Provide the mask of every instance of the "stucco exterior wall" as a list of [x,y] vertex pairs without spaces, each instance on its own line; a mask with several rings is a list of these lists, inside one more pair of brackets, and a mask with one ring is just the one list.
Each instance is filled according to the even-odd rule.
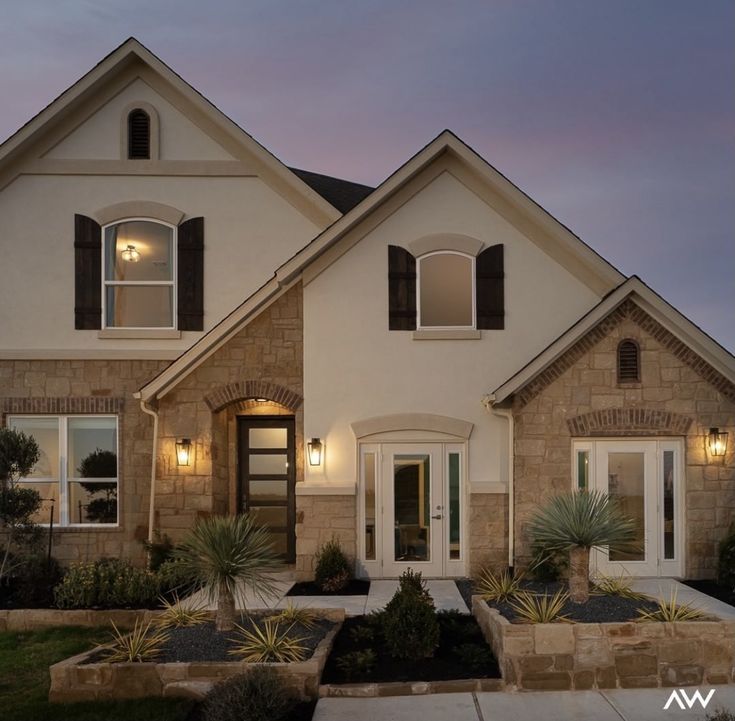
[[[684,513],[685,517],[685,576],[691,578],[707,578],[715,575],[717,546],[735,517],[735,451],[730,443],[726,458],[712,458],[706,450],[706,434],[711,426],[717,426],[735,436],[735,389],[724,384],[719,391],[714,386],[715,372],[674,338],[670,333],[632,302],[626,302],[557,361],[563,372],[551,371],[548,384],[542,377],[535,387],[520,392],[514,402],[515,434],[515,537],[517,560],[522,566],[531,556],[525,524],[536,507],[551,494],[572,489],[572,437],[579,436],[629,437],[671,436],[685,439]],[[635,338],[641,349],[641,383],[617,385],[616,352],[620,339]],[[630,409],[640,409],[640,424],[636,430],[626,415]],[[666,420],[680,416],[692,423],[683,424]],[[578,418],[591,413],[596,416]]]

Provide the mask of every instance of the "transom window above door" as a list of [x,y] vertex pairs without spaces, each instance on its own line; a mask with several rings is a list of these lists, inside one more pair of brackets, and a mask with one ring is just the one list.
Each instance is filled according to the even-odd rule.
[[474,288],[475,270],[475,258],[456,252],[434,252],[418,258],[418,292],[419,328],[475,328],[475,292]]
[[176,228],[163,223],[146,219],[131,219],[106,226],[103,230],[103,310],[104,328],[175,328],[174,309],[176,305],[175,268]]

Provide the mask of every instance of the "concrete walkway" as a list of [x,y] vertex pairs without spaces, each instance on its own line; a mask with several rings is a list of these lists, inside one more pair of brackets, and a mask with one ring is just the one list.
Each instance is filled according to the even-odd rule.
[[[702,687],[698,690],[705,698],[712,687],[715,691],[705,711],[697,700],[693,708],[684,710],[674,701],[667,710],[663,709],[674,689],[650,689],[564,692],[478,693],[439,694],[420,696],[357,699],[349,698],[324,698],[319,700],[312,721],[533,721],[670,721],[674,719],[702,720],[706,713],[719,709],[735,710],[735,686]],[[698,689],[686,688],[689,698]]]

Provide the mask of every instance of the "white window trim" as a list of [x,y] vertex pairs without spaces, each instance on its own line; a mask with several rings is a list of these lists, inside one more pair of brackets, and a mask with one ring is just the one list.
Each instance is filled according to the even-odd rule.
[[[58,423],[59,459],[58,478],[20,478],[19,482],[30,484],[37,483],[59,483],[58,505],[59,503],[58,524],[54,524],[54,528],[80,528],[115,529],[120,527],[120,504],[121,500],[120,485],[120,453],[119,420],[117,415],[111,414],[81,414],[65,415],[43,414],[14,414],[7,417],[7,426],[10,427],[15,420],[22,419],[55,418]],[[94,479],[84,479],[85,481],[116,482],[117,486],[117,518],[115,523],[69,523],[68,494],[68,483],[79,481],[76,477],[69,478],[67,472],[68,434],[68,421],[69,419],[92,418],[96,419],[111,418],[115,420],[115,438],[117,458],[117,469],[118,473],[116,478]],[[37,523],[42,527],[48,527],[49,523]]]
[[[464,330],[476,330],[477,321],[476,316],[476,258],[470,254],[454,250],[438,250],[419,256],[416,260],[416,302],[417,324],[417,331],[441,331]],[[453,326],[433,326],[435,325],[423,326],[421,319],[421,265],[423,260],[429,257],[438,255],[457,255],[470,259],[471,287],[472,321],[471,325]]]
[[[131,331],[156,331],[177,330],[178,315],[177,311],[178,305],[178,290],[177,285],[178,269],[177,265],[178,261],[178,227],[172,224],[156,218],[146,217],[131,217],[116,220],[102,226],[101,233],[102,251],[101,256],[102,300],[102,330]],[[105,264],[106,256],[106,229],[124,223],[137,221],[149,222],[167,227],[172,229],[172,279],[168,281],[121,281],[107,280]],[[106,289],[115,286],[131,287],[139,286],[172,287],[172,326],[108,326],[106,316]]]

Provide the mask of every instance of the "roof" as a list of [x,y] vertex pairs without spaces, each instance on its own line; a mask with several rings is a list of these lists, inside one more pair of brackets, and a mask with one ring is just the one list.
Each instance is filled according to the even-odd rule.
[[735,384],[735,357],[648,286],[638,276],[632,276],[619,286],[527,364],[495,390],[489,397],[493,404],[501,404],[523,388],[552,364],[587,333],[629,298],[650,315],[687,346],[693,350],[731,383]]
[[622,274],[482,158],[450,131],[445,130],[410,159],[361,201],[276,270],[275,274],[260,288],[141,389],[137,395],[146,400],[165,395],[182,378],[190,373],[289,287],[299,280],[303,271],[333,248],[337,251],[340,240],[436,160],[449,153],[485,182],[507,202],[542,229],[549,242],[545,251],[562,263],[574,263],[576,275],[602,295],[617,287],[626,278]]
[[373,191],[373,187],[313,172],[294,168],[289,169],[334,207],[342,213],[346,213],[358,204]]

